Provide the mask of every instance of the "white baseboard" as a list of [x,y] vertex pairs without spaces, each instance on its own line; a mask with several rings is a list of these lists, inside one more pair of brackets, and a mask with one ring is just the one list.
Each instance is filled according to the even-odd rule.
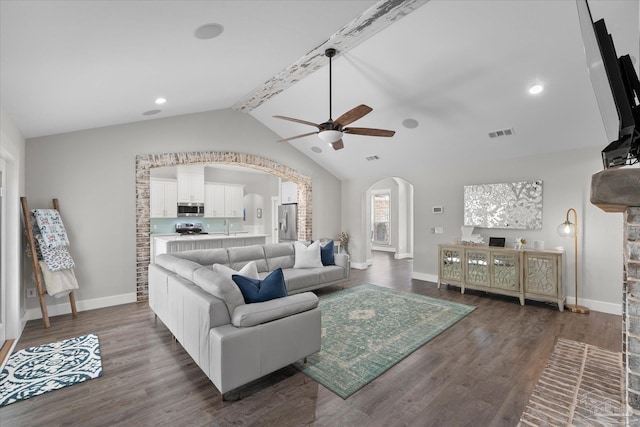
[[363,263],[357,263],[351,262],[351,265],[350,263],[351,268],[363,270],[368,268],[368,264],[367,262]]
[[394,255],[394,259],[402,259],[413,258],[412,254],[410,253],[397,253]]
[[[578,303],[592,310],[609,314],[620,315],[622,314],[622,305],[618,304],[600,301],[580,299]],[[438,276],[431,274],[417,272],[413,271],[412,274],[412,278],[425,281],[436,283],[438,282]],[[571,304],[575,302],[574,297],[566,297],[566,303]]]
[[[593,300],[588,300],[580,298],[578,302],[580,306],[585,306],[591,310],[611,314],[618,315],[622,315],[622,304],[618,304],[612,303]],[[566,304],[575,304],[575,298],[573,297],[566,297]]]
[[[76,308],[78,312],[118,305],[135,302],[137,301],[136,293],[132,293],[81,301],[76,301]],[[48,316],[50,317],[71,313],[71,308],[67,297],[60,297],[65,303],[47,305]],[[35,308],[31,308],[26,311],[26,320],[42,319],[42,314],[39,306]]]
[[412,274],[412,278],[414,279],[426,281],[436,283],[438,282],[438,276],[436,275],[424,273],[417,272],[413,271]]
[[373,246],[372,245],[371,250],[374,251],[394,252],[396,252],[396,248],[387,246]]

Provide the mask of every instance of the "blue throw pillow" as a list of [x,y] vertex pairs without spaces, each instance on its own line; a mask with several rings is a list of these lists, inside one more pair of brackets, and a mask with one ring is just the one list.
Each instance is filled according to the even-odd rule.
[[[330,240],[326,245],[322,246],[320,250],[321,254],[321,261],[323,266],[335,265],[334,250],[334,241]],[[313,240],[310,242],[313,243]]]
[[284,277],[281,267],[272,272],[262,280],[254,279],[236,274],[232,275],[232,279],[240,289],[246,304],[253,303],[262,302],[287,296],[287,291],[285,285]]

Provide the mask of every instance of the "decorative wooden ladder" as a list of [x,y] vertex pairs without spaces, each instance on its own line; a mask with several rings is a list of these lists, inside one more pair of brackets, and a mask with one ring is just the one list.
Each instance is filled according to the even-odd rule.
[[[33,232],[31,221],[31,213],[28,206],[26,197],[20,197],[26,231],[34,273],[35,280],[42,314],[43,323],[45,328],[50,328],[50,322],[46,305],[45,296],[47,293],[39,263],[36,248],[36,243]],[[72,314],[74,318],[78,316],[76,307],[74,291],[70,291],[69,296]],[[54,198],[53,201],[53,208],[59,211],[58,199]]]

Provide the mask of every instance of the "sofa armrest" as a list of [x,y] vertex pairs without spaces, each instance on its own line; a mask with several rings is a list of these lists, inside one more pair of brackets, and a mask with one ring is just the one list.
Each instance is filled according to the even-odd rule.
[[345,269],[346,271],[344,276],[348,278],[350,274],[350,258],[348,254],[344,253],[337,253],[334,255],[334,259],[335,265],[339,266]]
[[155,256],[155,264],[164,268],[172,272],[175,272],[175,264],[182,259],[170,254],[160,254]]
[[195,271],[203,267],[201,264],[190,260],[177,257],[171,254],[161,254],[156,257],[156,264],[168,270],[173,272],[186,279],[193,282],[193,276]]
[[249,327],[286,317],[316,308],[319,302],[318,297],[311,292],[306,292],[258,303],[245,304],[235,308],[232,318],[232,324],[237,327]]

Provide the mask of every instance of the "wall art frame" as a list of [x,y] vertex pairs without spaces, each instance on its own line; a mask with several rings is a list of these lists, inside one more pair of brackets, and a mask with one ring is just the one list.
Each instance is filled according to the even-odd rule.
[[527,230],[542,230],[543,196],[543,184],[542,180],[505,183],[470,185],[464,185],[464,225],[485,228],[520,229]]

